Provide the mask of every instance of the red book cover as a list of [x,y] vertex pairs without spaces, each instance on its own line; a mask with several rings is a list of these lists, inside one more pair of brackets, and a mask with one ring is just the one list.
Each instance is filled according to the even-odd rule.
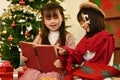
[[21,41],[20,44],[22,51],[23,55],[28,57],[29,60],[26,62],[27,67],[37,69],[41,71],[42,72],[46,72],[44,73],[54,71],[60,73],[61,72],[60,69],[56,68],[54,65],[55,60],[59,57],[58,56],[57,50],[54,46],[50,45],[37,45],[31,42],[25,42]]
[[29,60],[25,62],[26,66],[29,68],[33,68],[39,70],[41,69],[39,64],[39,60],[38,57],[35,52],[34,47],[35,45],[31,43],[33,42],[28,42],[20,41],[20,48],[21,46],[23,56],[26,56],[28,59]]
[[44,73],[54,71],[59,73],[60,71],[60,69],[56,68],[54,65],[55,60],[59,57],[58,56],[57,50],[54,46],[50,45],[45,45],[41,46],[36,46],[36,49],[35,47],[37,54],[38,52],[39,62],[40,60],[40,65],[42,68],[42,72],[46,72]]

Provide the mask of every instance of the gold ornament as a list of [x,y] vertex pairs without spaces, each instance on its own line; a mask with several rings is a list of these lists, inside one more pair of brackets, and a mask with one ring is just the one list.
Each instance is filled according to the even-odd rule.
[[33,2],[35,0],[29,0],[29,2]]
[[7,30],[3,30],[2,33],[2,34],[6,34],[7,32]]

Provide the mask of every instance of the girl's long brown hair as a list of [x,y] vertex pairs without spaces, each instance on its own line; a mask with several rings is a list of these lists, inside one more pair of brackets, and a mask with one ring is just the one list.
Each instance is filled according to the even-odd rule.
[[58,31],[59,31],[60,35],[59,36],[60,45],[63,46],[65,45],[66,39],[66,33],[67,31],[65,29],[65,24],[64,15],[63,10],[64,12],[63,6],[62,8],[59,4],[55,3],[49,3],[47,4],[41,9],[42,21],[41,35],[40,35],[42,39],[41,45],[42,44],[50,44],[49,39],[48,41],[49,30],[44,23],[44,17],[49,18],[58,16],[58,11],[59,11],[63,19],[62,23]]

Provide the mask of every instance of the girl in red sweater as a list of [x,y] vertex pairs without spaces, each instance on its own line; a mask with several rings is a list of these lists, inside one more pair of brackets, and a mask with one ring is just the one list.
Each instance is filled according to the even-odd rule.
[[[59,54],[62,55],[62,61],[63,59],[62,66],[63,68],[68,72],[66,78],[65,76],[65,80],[73,80],[76,75],[79,78],[77,79],[88,80],[101,80],[115,76],[120,73],[119,71],[111,66],[108,66],[108,62],[109,63],[113,53],[115,45],[114,44],[114,39],[112,34],[106,30],[105,29],[105,23],[104,25],[105,16],[104,12],[96,5],[90,2],[85,2],[80,5],[80,9],[77,16],[77,19],[81,26],[86,32],[86,34],[78,44],[76,48],[77,49],[72,49],[68,47],[64,46],[61,49],[59,46]],[[58,67],[62,67],[60,66],[58,66],[58,62],[61,63],[58,61],[57,60],[55,64],[57,68]],[[72,67],[76,64],[81,65],[77,67]]]

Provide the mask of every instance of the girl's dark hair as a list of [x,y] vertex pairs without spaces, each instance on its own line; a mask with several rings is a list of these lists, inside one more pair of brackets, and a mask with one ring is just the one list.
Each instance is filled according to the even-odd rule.
[[90,21],[89,28],[90,26],[90,32],[86,32],[88,33],[86,34],[89,38],[90,37],[101,31],[105,29],[104,16],[101,12],[96,10],[92,8],[84,8],[80,9],[80,10],[77,15],[77,19],[79,23],[82,19],[81,13],[82,14],[83,13],[84,14],[88,14],[88,17]]
[[58,17],[58,11],[60,13],[63,19],[62,23],[58,31],[59,31],[60,35],[59,36],[60,45],[63,46],[64,46],[66,41],[66,37],[65,34],[66,36],[65,24],[64,15],[63,10],[64,12],[63,6],[62,8],[59,4],[51,2],[51,3],[46,4],[41,10],[42,20],[42,25],[41,32],[42,30],[41,34],[42,42],[41,44],[50,44],[49,40],[48,39],[49,30],[44,23],[44,18],[47,18]]

